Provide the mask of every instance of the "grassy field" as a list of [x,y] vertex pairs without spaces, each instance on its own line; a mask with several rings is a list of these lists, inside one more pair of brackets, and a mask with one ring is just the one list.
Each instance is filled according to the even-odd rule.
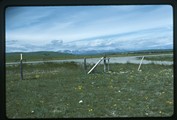
[[[24,64],[24,80],[20,80],[19,65],[6,66],[6,113],[8,118],[55,118],[66,117],[64,118],[73,117],[143,117],[152,116],[154,117],[169,116],[173,115],[173,66],[171,65],[166,66],[162,65],[149,64],[141,66],[141,72],[137,71],[138,65],[129,63],[125,64],[110,64],[110,71],[106,73],[103,72],[103,65],[99,65],[93,73],[88,75],[85,72],[82,65],[72,62],[70,63],[48,63],[32,65],[28,64]],[[88,65],[88,69],[92,66]]]
[[[173,56],[171,55],[167,55],[165,56],[156,56],[146,57],[143,59],[147,60],[160,61],[173,61]],[[140,57],[140,59],[141,59],[141,58]]]
[[[49,52],[45,51],[43,52],[27,52],[23,53],[23,60],[26,61],[40,61],[55,60],[72,59],[79,59],[79,58],[83,59],[84,57],[89,58],[100,58],[104,56],[104,54],[87,55],[76,55],[64,53],[54,52]],[[174,52],[170,51],[166,51],[160,52],[162,51],[153,52],[148,51],[144,52],[136,52],[130,53],[132,52],[126,53],[107,53],[106,55],[110,57],[115,57],[130,56],[134,56],[138,55],[136,56],[148,55],[165,54],[171,54]],[[17,53],[19,52],[15,53],[6,53],[6,62],[19,62],[20,56],[21,53]]]

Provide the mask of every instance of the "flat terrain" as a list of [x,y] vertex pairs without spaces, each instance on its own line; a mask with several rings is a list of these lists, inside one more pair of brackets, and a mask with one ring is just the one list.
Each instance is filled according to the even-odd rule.
[[[62,60],[75,59],[92,58],[100,58],[104,56],[104,54],[87,55],[76,55],[64,53],[54,52],[30,52],[28,53],[23,53],[23,58],[25,62],[36,61],[43,61],[58,60]],[[153,52],[148,51],[144,52],[134,52],[130,53],[132,52],[126,53],[107,53],[106,55],[109,57],[124,57],[137,56],[141,56],[139,57],[146,55],[146,56],[149,55],[151,56],[156,55],[166,55],[171,54],[172,56],[173,52],[174,51],[159,51]],[[21,53],[17,53],[19,52],[15,53],[7,53],[6,56],[6,62],[19,62],[20,56]]]
[[[87,64],[87,71],[84,71],[82,63],[78,63],[69,61],[64,63],[48,62],[44,62],[36,64],[23,64],[24,76],[24,80],[20,80],[20,68],[19,64],[6,65],[6,113],[8,118],[44,118],[83,117],[145,117],[149,116],[153,117],[160,116],[164,117],[173,115],[173,107],[174,103],[173,98],[173,65],[167,65],[151,63],[141,65],[141,71],[138,71],[138,64],[128,63],[130,62],[122,63],[110,63],[110,71],[103,72],[103,64],[98,65],[96,69],[89,75],[85,73],[94,65]],[[138,59],[139,63],[140,59]]]
[[[110,58],[109,62],[112,63],[131,63],[138,64],[140,63],[140,59],[144,56],[145,56],[145,61],[144,59],[142,64],[148,64],[152,63],[159,64],[172,65],[173,63],[173,59],[172,54],[154,54],[152,55],[141,55],[135,56],[137,55],[132,56],[134,55],[128,56],[121,56],[115,57],[117,56],[111,56],[110,54],[110,57],[108,56]],[[53,58],[43,61],[25,61],[22,63],[27,64],[35,64],[47,62],[61,63],[66,62],[72,62],[83,63],[84,61],[84,59],[83,58],[77,59],[73,59],[69,58],[71,59],[55,60],[50,60]],[[87,58],[87,63],[90,64],[94,64],[102,57],[98,56],[96,57],[98,58]],[[8,65],[19,64],[19,60],[18,62],[7,62],[6,65]],[[102,61],[101,65],[103,63]]]

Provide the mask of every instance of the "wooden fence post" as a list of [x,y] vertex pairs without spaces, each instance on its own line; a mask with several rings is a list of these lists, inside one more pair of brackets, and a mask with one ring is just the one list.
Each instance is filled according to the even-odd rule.
[[85,72],[87,72],[86,59],[84,56],[84,68]]
[[20,79],[23,80],[23,63],[22,54],[20,54],[21,58],[20,56]]
[[109,63],[109,59],[111,58],[108,58],[108,71],[110,70]]
[[104,64],[104,71],[105,73],[107,68],[106,65],[106,57],[105,55],[103,60]]

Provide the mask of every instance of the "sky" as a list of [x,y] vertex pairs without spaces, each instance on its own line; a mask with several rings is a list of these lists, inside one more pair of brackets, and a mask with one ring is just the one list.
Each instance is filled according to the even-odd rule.
[[28,6],[24,7],[20,6],[16,7],[10,7],[6,8],[6,15],[5,13],[6,21],[5,27],[6,29],[6,52],[23,52],[46,51],[57,51],[72,50],[70,51],[78,50],[82,51],[93,50],[130,50],[153,49],[173,49],[173,15],[172,6],[168,5],[123,5],[121,6],[109,5],[107,6],[40,6]]

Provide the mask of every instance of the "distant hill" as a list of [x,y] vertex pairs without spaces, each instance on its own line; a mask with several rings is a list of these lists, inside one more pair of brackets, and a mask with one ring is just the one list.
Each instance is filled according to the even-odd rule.
[[106,54],[111,54],[116,53],[114,54],[119,53],[148,53],[146,52],[150,53],[154,53],[169,52],[167,51],[171,52],[174,50],[170,49],[156,49],[142,50],[133,50],[135,51],[131,50],[122,50],[117,49],[113,50],[109,50],[111,51],[107,50],[69,50],[59,51],[57,52],[66,54],[81,55],[92,55],[101,54],[108,53]]
[[[163,49],[159,50],[155,49],[156,50],[151,49],[153,50],[148,50],[130,51],[97,51],[93,51],[95,50],[89,51],[68,51],[70,50],[64,51],[56,51],[58,52],[47,51],[29,52],[22,52],[23,54],[23,60],[26,61],[41,61],[54,60],[71,59],[75,59],[87,57],[87,58],[102,57],[104,54],[112,56],[111,55],[130,55],[142,54],[165,53],[171,53],[174,51],[171,49]],[[11,53],[6,53],[6,62],[19,62],[20,58],[20,56],[21,52],[13,52]]]

